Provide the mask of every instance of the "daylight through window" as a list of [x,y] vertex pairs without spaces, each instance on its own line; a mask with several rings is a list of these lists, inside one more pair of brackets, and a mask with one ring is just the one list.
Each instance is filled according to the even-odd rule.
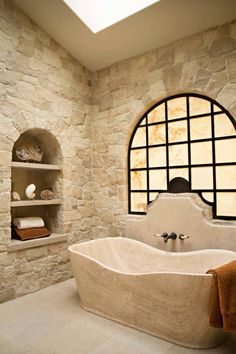
[[129,208],[129,213],[145,213],[147,204],[154,200],[158,193],[168,191],[168,187],[174,178],[179,177],[188,181],[190,191],[198,193],[202,199],[213,207],[214,218],[231,219],[236,219],[236,125],[232,116],[220,105],[215,101],[205,96],[194,94],[182,94],[167,98],[154,106],[142,117],[135,128],[131,137],[128,156]]

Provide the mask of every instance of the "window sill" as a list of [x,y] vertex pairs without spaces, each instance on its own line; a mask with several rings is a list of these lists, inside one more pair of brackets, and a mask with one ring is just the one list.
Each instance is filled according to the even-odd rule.
[[52,234],[48,237],[30,240],[22,241],[13,239],[8,243],[7,248],[8,252],[12,252],[16,251],[21,250],[38,247],[56,243],[63,242],[68,240],[68,234]]

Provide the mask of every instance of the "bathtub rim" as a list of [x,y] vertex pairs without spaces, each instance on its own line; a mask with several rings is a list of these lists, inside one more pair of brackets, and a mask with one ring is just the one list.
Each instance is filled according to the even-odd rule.
[[70,245],[68,248],[69,253],[77,254],[91,261],[96,263],[102,267],[108,270],[119,274],[133,276],[156,275],[160,274],[163,275],[174,275],[195,276],[199,276],[207,278],[213,278],[213,274],[201,273],[179,272],[170,271],[166,272],[161,271],[157,272],[130,273],[128,272],[118,271],[118,270],[108,266],[98,260],[79,251],[74,249],[76,245],[77,246],[87,243],[95,243],[104,242],[104,240],[124,239],[131,243],[139,244],[152,252],[155,250],[155,252],[164,255],[162,256],[177,257],[182,257],[186,256],[190,254],[194,255],[196,254],[209,253],[209,251],[213,252],[214,254],[221,253],[225,252],[234,255],[236,260],[236,252],[228,250],[220,249],[208,249],[196,250],[192,251],[180,252],[164,251],[153,247],[140,241],[125,237],[119,236],[121,237],[106,237],[95,239],[80,242]]

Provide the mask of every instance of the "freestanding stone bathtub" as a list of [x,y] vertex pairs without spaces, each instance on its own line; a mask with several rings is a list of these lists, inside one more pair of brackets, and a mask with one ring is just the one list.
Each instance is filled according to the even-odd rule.
[[196,349],[214,347],[222,342],[225,336],[223,330],[210,327],[208,323],[213,275],[205,274],[207,270],[235,259],[235,252],[214,249],[177,253],[158,250],[141,242],[127,238],[117,237],[93,240],[73,245],[69,247],[71,261],[81,304],[83,308],[92,312],[183,346]]

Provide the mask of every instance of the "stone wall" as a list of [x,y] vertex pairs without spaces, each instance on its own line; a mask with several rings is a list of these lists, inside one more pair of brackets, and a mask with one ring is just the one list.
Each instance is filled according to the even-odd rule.
[[0,297],[1,301],[31,292],[67,278],[71,275],[70,266],[66,249],[68,245],[64,242],[47,246],[7,253],[7,244],[11,238],[10,223],[11,162],[13,145],[20,135],[28,129],[39,128],[45,129],[52,133],[60,145],[63,159],[62,174],[63,204],[61,208],[62,228],[61,233],[68,233],[68,242],[72,243],[89,237],[92,220],[92,197],[89,192],[91,181],[91,143],[90,139],[91,119],[90,109],[92,76],[85,67],[81,65],[56,43],[25,15],[9,0],[0,0],[0,172]]
[[142,114],[155,103],[164,98],[174,94],[192,92],[204,94],[214,99],[224,106],[236,118],[236,21],[210,29],[203,32],[151,51],[144,54],[115,64],[96,73],[93,103],[93,117],[92,128],[94,132],[93,137],[93,160],[94,204],[93,237],[116,236],[123,234],[127,215],[128,204],[127,199],[127,156],[129,139],[132,131]]
[[[68,278],[71,274],[67,250],[68,244],[93,237],[116,236],[123,234],[127,215],[127,152],[130,135],[139,118],[150,106],[166,96],[182,92],[199,92],[215,99],[236,117],[236,101],[235,97],[236,81],[236,22],[208,30],[139,56],[126,60],[93,74],[81,65],[8,0],[0,0],[0,167],[0,301],[4,301],[42,288]],[[10,240],[10,222],[11,160],[13,144],[25,130],[39,127],[47,130],[53,134],[60,145],[63,159],[62,186],[63,204],[61,210],[62,232],[68,234],[68,241],[14,252],[7,252],[7,245]]]

